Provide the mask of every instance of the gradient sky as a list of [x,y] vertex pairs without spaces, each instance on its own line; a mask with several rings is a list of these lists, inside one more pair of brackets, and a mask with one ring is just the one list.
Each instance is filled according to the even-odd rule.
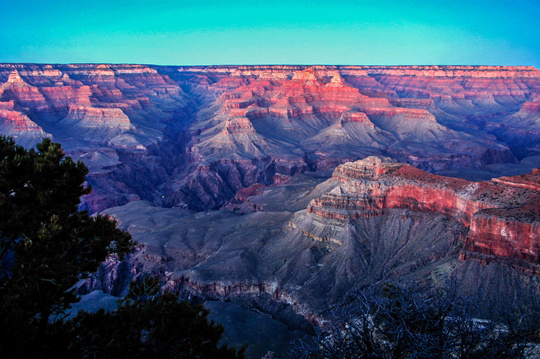
[[432,0],[308,1],[290,0],[260,1],[108,0],[22,0],[18,1],[0,0],[0,62],[65,63],[134,63],[172,65],[250,64],[337,64],[380,65],[413,64],[530,65],[540,68],[540,0]]

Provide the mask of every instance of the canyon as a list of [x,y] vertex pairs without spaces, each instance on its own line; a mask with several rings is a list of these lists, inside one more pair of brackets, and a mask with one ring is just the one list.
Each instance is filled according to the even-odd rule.
[[540,309],[540,71],[532,67],[464,66],[173,66],[91,64],[0,64],[0,132],[29,148],[46,136],[60,143],[69,156],[86,164],[90,171],[86,181],[94,190],[82,200],[80,209],[111,214],[140,244],[127,262],[109,261],[93,278],[80,286],[81,294],[97,290],[121,296],[130,278],[146,273],[158,273],[165,288],[183,291],[186,296],[221,301],[259,310],[293,330],[302,331],[311,323],[321,323],[327,307],[345,300],[354,290],[375,283],[402,279],[438,286],[451,277],[459,282],[462,293],[485,296],[487,312],[514,302]]

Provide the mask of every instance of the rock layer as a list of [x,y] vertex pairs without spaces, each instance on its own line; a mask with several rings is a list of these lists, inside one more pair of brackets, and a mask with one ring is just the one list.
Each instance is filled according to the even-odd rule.
[[[135,198],[143,198],[169,206],[179,206],[199,210],[222,207],[239,190],[258,183],[268,185],[274,183],[274,179],[307,171],[332,171],[337,165],[371,155],[384,155],[432,172],[477,168],[500,163],[514,163],[518,159],[538,154],[537,102],[540,85],[540,72],[531,67],[461,66],[235,66],[175,67],[168,66],[68,64],[64,65],[0,64],[0,108],[17,112],[27,125],[13,127],[15,114],[4,114],[3,133],[15,135],[28,146],[37,141],[39,137],[48,136],[63,143],[68,152],[74,154],[101,152],[100,156],[91,156],[92,183],[96,191],[88,201],[94,211]],[[155,167],[148,171],[134,171],[139,166],[131,161],[138,151],[163,160],[150,161]],[[99,159],[110,159],[111,149],[117,159],[113,166],[109,160],[101,163]],[[145,183],[147,189],[138,194],[139,183]]]
[[512,258],[540,265],[540,174],[540,168],[527,175],[500,178],[485,182],[472,182],[455,178],[449,178],[427,173],[408,165],[384,161],[375,156],[363,160],[338,166],[335,171],[331,180],[334,185],[332,190],[311,202],[307,211],[320,217],[342,221],[379,216],[389,209],[400,208],[420,212],[430,212],[443,214],[462,224],[468,232],[463,238],[463,250],[501,257]]

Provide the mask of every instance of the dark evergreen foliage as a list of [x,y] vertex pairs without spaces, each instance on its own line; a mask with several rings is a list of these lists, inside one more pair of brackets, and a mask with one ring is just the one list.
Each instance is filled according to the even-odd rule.
[[223,327],[207,320],[208,310],[201,305],[196,305],[186,302],[179,302],[178,295],[168,292],[160,293],[157,279],[149,277],[139,283],[132,283],[129,294],[114,313],[101,310],[95,313],[81,313],[73,320],[66,323],[77,334],[77,338],[71,341],[70,354],[85,358],[116,358],[120,357],[153,358],[243,358],[243,349],[238,354],[234,348],[229,348],[225,345],[220,347],[218,343],[223,333]]
[[458,295],[454,285],[450,285],[443,289],[427,293],[412,284],[402,285],[389,283],[381,287],[373,287],[357,292],[348,304],[334,309],[329,321],[312,340],[295,342],[291,349],[290,358],[301,359],[340,359],[344,358],[397,359],[429,359],[433,358],[464,359],[498,358],[503,359],[526,358],[530,348],[529,343],[534,342],[539,327],[538,316],[533,313],[520,313],[514,308],[499,317],[500,321],[478,319],[479,307],[482,298],[465,298]]
[[[55,357],[92,358],[96,357],[175,358],[209,358],[216,357],[231,358],[244,357],[233,349],[216,346],[224,329],[207,320],[207,311],[202,307],[178,301],[178,296],[170,293],[159,294],[157,284],[151,280],[132,286],[130,293],[116,312],[99,311],[93,314],[83,312],[70,321],[66,319],[65,310],[78,301],[75,284],[97,270],[100,264],[112,255],[122,258],[133,250],[135,243],[127,232],[118,229],[115,221],[105,216],[91,216],[85,211],[78,211],[81,196],[90,193],[90,187],[84,185],[88,170],[82,162],[75,162],[63,152],[60,145],[45,139],[33,149],[28,150],[15,144],[12,139],[0,135],[0,357],[5,358],[45,358]],[[146,288],[151,283],[151,292]]]

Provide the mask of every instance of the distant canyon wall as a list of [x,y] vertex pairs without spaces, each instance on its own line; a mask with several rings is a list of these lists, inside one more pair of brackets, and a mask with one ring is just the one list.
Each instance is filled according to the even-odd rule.
[[431,172],[476,168],[499,163],[511,163],[540,154],[540,89],[540,71],[532,67],[467,66],[164,66],[96,64],[0,64],[0,131],[29,147],[45,136],[61,142],[71,156],[86,162],[91,172],[88,180],[94,189],[83,205],[93,212],[142,198],[162,206],[177,206],[197,210],[222,207],[240,190],[255,184],[271,185],[279,178],[309,171],[328,172],[341,164],[371,155],[386,156]]

